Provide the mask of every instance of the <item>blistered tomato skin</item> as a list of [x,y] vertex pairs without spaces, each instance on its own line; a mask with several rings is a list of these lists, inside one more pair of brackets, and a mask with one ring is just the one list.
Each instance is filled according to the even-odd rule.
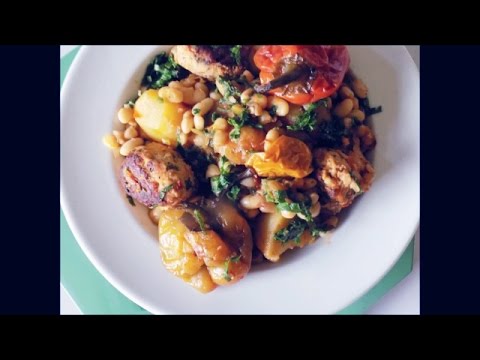
[[281,136],[273,142],[266,152],[252,154],[245,165],[252,167],[261,177],[287,177],[302,178],[308,176],[313,170],[312,165],[312,155],[310,150],[304,142],[295,138],[285,136]]
[[262,84],[265,84],[282,75],[296,66],[303,66],[308,67],[309,74],[291,83],[272,90],[270,92],[294,104],[302,105],[320,100],[329,96],[337,90],[341,84],[350,65],[350,57],[346,46],[340,45],[311,45],[307,46],[297,45],[267,45],[259,48],[254,55],[254,60],[255,64],[260,70],[259,76]]

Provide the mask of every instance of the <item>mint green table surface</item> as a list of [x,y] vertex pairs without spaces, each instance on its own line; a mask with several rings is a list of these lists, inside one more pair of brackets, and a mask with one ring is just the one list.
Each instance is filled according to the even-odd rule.
[[[149,312],[139,306],[123,295],[100,274],[85,255],[77,243],[62,212],[60,218],[61,244],[61,282],[84,314],[149,314]],[[373,287],[370,291],[348,307],[337,314],[362,314],[400,281],[411,272],[413,263],[413,239],[400,259],[381,281]],[[61,58],[61,81],[62,85],[69,68],[79,48],[77,48]]]

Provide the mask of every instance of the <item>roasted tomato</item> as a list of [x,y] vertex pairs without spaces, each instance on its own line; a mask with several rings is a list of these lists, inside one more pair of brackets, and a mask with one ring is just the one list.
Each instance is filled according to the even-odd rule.
[[254,55],[254,63],[260,70],[260,79],[262,84],[255,87],[257,92],[269,92],[283,98],[291,103],[302,105],[316,101],[329,96],[339,88],[349,67],[350,59],[346,46],[340,45],[310,45],[306,46],[298,45],[267,45],[259,48]]
[[260,153],[255,153],[251,155],[246,164],[254,169],[258,175],[265,177],[282,177],[287,176],[297,178],[302,178],[310,174],[313,170],[311,165],[312,161],[312,155],[310,150],[304,142],[295,138],[285,136],[281,136],[270,145],[266,152]]

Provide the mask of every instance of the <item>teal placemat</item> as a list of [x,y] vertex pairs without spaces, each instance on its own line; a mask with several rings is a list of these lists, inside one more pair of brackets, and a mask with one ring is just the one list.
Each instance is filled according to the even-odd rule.
[[[77,243],[61,211],[60,218],[61,244],[61,282],[84,314],[148,314],[150,313],[124,296],[103,277],[90,262]],[[362,314],[407,275],[411,272],[413,263],[413,239],[399,260],[386,276],[365,295],[351,305],[339,312],[339,314]],[[68,70],[79,48],[77,48],[61,58],[61,83],[62,85]]]

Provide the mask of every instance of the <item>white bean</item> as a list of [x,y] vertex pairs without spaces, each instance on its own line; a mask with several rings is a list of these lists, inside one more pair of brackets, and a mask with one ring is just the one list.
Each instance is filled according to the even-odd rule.
[[259,209],[263,202],[263,197],[259,194],[254,194],[252,195],[247,195],[240,200],[240,203],[242,207],[248,210]]
[[133,113],[133,109],[129,107],[125,108],[125,106],[118,111],[118,119],[122,124],[126,124],[132,120],[134,120]]
[[218,166],[214,164],[210,164],[207,169],[206,172],[206,178],[209,178],[220,175],[220,171]]
[[130,126],[125,130],[124,135],[125,139],[131,139],[137,137],[138,137],[138,132],[135,128],[135,127]]
[[137,147],[143,145],[144,141],[142,138],[134,138],[127,141],[121,146],[120,150],[120,154],[124,156],[128,156],[130,152],[136,148]]
[[210,111],[214,104],[214,100],[210,98],[205,98],[194,106],[192,109],[192,114],[197,115],[197,114],[203,116]]
[[195,115],[193,119],[195,128],[198,130],[203,130],[205,122],[203,116],[199,115]]

